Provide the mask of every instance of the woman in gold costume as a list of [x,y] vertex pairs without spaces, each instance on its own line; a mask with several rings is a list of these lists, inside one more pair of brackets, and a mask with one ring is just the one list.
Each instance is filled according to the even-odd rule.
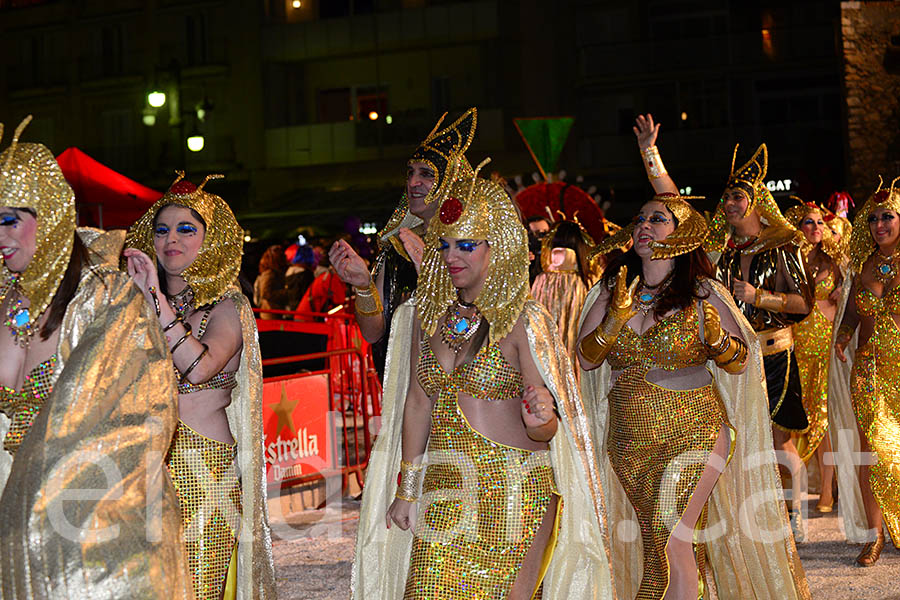
[[154,309],[172,357],[178,389],[179,420],[166,461],[179,498],[184,529],[184,543],[197,599],[274,597],[274,575],[266,505],[265,474],[262,452],[261,365],[255,322],[249,303],[236,285],[244,233],[224,199],[203,190],[211,175],[197,187],[180,174],[170,188],[128,232],[124,257],[128,273]]
[[499,184],[473,176],[460,177],[458,169],[428,229],[416,296],[399,308],[393,322],[385,384],[383,421],[367,474],[351,587],[353,599],[548,599],[613,597],[600,490],[588,426],[568,360],[547,310],[529,298],[527,238],[511,199]]
[[535,300],[545,306],[557,323],[560,336],[571,358],[574,362],[578,327],[578,320],[588,289],[593,285],[596,275],[588,256],[595,243],[578,222],[567,220],[562,220],[555,224],[543,239],[540,259],[543,272],[537,276],[531,288],[531,293]]
[[[900,431],[900,327],[900,263],[896,253],[900,236],[900,189],[894,187],[895,179],[889,189],[878,188],[855,217],[850,240],[851,271],[846,279],[836,321],[840,323],[834,342],[834,352],[829,377],[829,413],[831,438],[838,457],[838,476],[845,530],[850,541],[866,543],[855,561],[861,566],[871,566],[877,561],[885,545],[883,526],[887,527],[895,546],[900,547]],[[873,452],[877,462],[852,460],[860,452]]]
[[[706,221],[680,195],[663,193],[644,205],[634,222],[598,246],[597,253],[605,253],[633,239],[633,247],[610,263],[603,279],[591,290],[583,310],[578,357],[586,371],[582,378],[583,396],[592,410],[606,493],[616,579],[618,597],[660,600],[707,598],[706,565],[711,565],[719,598],[807,598],[809,594],[778,491],[778,480],[764,397],[759,343],[725,288],[711,277],[713,268],[701,247],[707,232]],[[738,516],[753,513],[757,523],[739,523]],[[636,543],[633,523],[639,526],[641,544]],[[754,508],[741,506],[753,495]]]
[[802,201],[785,212],[785,218],[805,235],[805,242],[801,247],[807,273],[813,285],[815,300],[808,316],[793,326],[795,352],[800,375],[804,407],[810,423],[807,431],[799,435],[796,448],[802,460],[807,461],[815,454],[820,478],[820,496],[815,510],[825,513],[832,511],[833,501],[834,466],[822,459],[824,455],[831,452],[831,443],[827,435],[828,362],[831,348],[832,326],[843,281],[842,270],[846,267],[845,251],[846,243],[841,244],[826,221],[831,214],[813,203]]
[[75,197],[51,151],[41,144],[17,142],[30,117],[17,128],[10,146],[0,156],[0,309],[5,320],[0,332],[0,435],[3,441],[0,463],[0,597],[9,600],[43,598],[193,598],[178,534],[180,522],[174,489],[165,473],[163,457],[177,422],[175,387],[162,336],[144,299],[115,264],[124,238],[97,230],[76,229]]

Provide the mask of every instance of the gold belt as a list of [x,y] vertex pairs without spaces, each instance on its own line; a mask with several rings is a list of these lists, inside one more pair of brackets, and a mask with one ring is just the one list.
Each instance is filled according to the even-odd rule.
[[757,333],[763,356],[772,355],[790,349],[793,343],[792,332],[790,327],[776,329],[768,329]]

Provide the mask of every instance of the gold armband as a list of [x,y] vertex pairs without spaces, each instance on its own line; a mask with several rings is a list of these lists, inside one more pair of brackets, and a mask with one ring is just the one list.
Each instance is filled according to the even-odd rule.
[[728,343],[724,351],[714,356],[713,359],[717,366],[729,373],[736,373],[742,370],[746,361],[748,352],[746,344],[741,339],[734,336],[727,336]]
[[661,159],[659,151],[656,145],[653,145],[642,151],[641,152],[649,178],[652,179],[658,179],[668,174]]
[[592,364],[601,364],[612,348],[618,335],[608,335],[603,332],[603,324],[601,324],[581,341],[580,348],[583,357]]
[[424,465],[401,460],[400,469],[398,474],[397,487],[395,497],[408,502],[414,502],[418,498],[419,492],[419,477],[424,468]]
[[358,314],[362,316],[373,316],[380,315],[383,311],[383,306],[376,286],[372,280],[366,288],[353,287],[356,294],[355,309]]
[[787,303],[787,295],[779,292],[771,292],[757,288],[755,294],[753,305],[758,308],[774,312],[783,312]]

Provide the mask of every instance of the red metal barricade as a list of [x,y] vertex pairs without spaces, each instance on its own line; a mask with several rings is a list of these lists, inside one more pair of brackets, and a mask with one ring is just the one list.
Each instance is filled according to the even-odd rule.
[[288,332],[327,336],[326,351],[300,353],[286,356],[263,358],[263,368],[282,365],[322,363],[322,368],[263,378],[263,412],[267,477],[270,488],[293,486],[332,476],[341,476],[344,488],[352,474],[361,485],[374,439],[374,420],[381,415],[381,385],[372,365],[370,348],[363,338],[353,315],[345,313],[327,314],[265,310],[283,317],[279,319],[256,319],[259,332]]

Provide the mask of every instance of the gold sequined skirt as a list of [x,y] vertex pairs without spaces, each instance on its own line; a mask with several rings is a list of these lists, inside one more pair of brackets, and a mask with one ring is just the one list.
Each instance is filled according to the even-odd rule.
[[[636,513],[643,543],[643,573],[636,599],[662,599],[667,589],[669,581],[669,567],[665,552],[671,531],[681,518],[706,467],[722,426],[730,424],[718,393],[712,383],[697,389],[685,390],[671,390],[646,381],[647,367],[627,368],[617,379],[608,396],[610,413],[608,451],[612,467]],[[702,569],[702,560],[697,561]]]
[[851,373],[851,400],[858,423],[869,444],[870,449],[877,454],[878,462],[871,467],[870,476],[871,489],[883,513],[885,523],[895,544],[900,547],[900,503],[900,333],[895,326],[889,336],[880,331],[876,324],[876,331],[868,343],[858,348]]
[[809,422],[809,428],[805,433],[800,435],[797,441],[797,450],[804,462],[811,457],[826,434],[828,425],[827,414],[827,383],[832,324],[815,305],[808,317],[793,326],[794,334],[794,349],[800,375],[803,405]]
[[[439,393],[432,415],[432,433],[429,440],[428,461],[420,499],[404,599],[437,600],[506,600],[556,491],[549,451],[533,451],[511,447],[491,440],[472,429],[458,405],[452,387]],[[549,563],[555,541],[555,529],[544,555],[538,585]],[[557,503],[557,524],[562,498]]]
[[166,462],[174,484],[181,508],[185,548],[197,600],[218,599],[222,593],[240,526],[241,510],[241,489],[235,466],[237,444],[228,444],[206,437],[179,421]]

